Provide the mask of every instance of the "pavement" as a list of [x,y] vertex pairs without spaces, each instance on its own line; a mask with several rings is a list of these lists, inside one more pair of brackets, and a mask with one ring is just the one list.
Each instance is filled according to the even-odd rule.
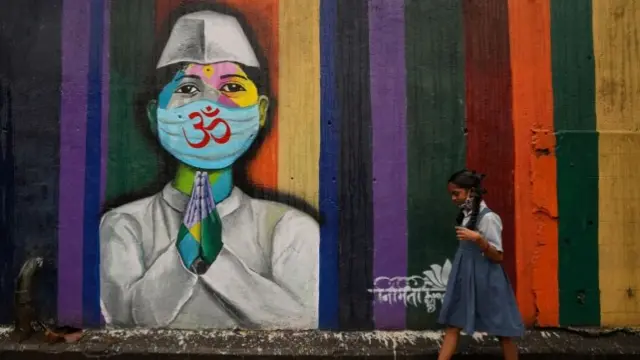
[[[306,359],[436,359],[443,333],[436,331],[383,331],[361,332],[296,331],[193,331],[136,329],[126,330],[86,330],[81,340],[75,343],[46,344],[42,333],[18,344],[10,334],[11,328],[0,328],[0,360],[77,359],[133,359],[137,360],[156,359],[283,359],[287,358]],[[640,331],[629,329],[538,329],[529,331],[519,342],[520,359],[568,360],[579,359],[640,359]],[[500,345],[496,339],[476,334],[474,337],[466,336],[460,341],[459,354],[453,359],[501,359]]]

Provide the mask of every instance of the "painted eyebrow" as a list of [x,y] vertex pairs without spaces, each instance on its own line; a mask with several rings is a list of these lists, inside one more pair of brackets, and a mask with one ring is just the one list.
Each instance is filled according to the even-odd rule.
[[220,79],[224,79],[233,77],[237,77],[241,78],[245,80],[248,80],[248,78],[244,76],[237,74],[228,74],[220,76]]
[[186,75],[181,75],[174,80],[175,81],[180,81],[185,78],[195,79],[197,80],[201,80],[201,78],[199,76],[195,75],[188,75],[184,74]]

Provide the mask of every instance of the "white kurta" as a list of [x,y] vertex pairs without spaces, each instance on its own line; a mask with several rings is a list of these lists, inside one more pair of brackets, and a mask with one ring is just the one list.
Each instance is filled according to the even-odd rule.
[[101,259],[101,302],[103,315],[108,324],[118,326],[166,327],[183,328],[209,328],[312,329],[317,327],[319,251],[319,225],[310,216],[283,204],[251,198],[235,187],[230,196],[217,205],[223,228],[223,249],[206,273],[198,276],[185,268],[176,247],[176,239],[188,198],[168,184],[161,193],[116,208],[103,216],[100,227]]

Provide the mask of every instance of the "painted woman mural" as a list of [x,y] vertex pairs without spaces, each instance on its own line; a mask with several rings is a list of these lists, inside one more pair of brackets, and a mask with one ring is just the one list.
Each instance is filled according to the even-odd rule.
[[269,101],[255,76],[261,71],[258,58],[239,22],[232,16],[210,11],[201,11],[182,16],[175,23],[156,69],[176,68],[172,78],[148,106],[148,115],[152,128],[164,149],[180,162],[175,178],[160,193],[119,207],[105,214],[100,225],[101,259],[101,305],[104,318],[109,325],[190,328],[317,328],[319,230],[317,222],[307,215],[283,204],[253,199],[234,186],[232,166],[250,147],[265,124]]

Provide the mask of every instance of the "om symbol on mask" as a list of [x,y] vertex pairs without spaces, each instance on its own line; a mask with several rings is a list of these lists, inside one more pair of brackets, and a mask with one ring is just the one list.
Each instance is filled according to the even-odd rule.
[[[194,129],[200,131],[204,137],[201,141],[194,143],[188,139],[186,132],[183,127],[183,134],[190,147],[198,149],[207,146],[211,140],[219,144],[226,144],[230,139],[231,135],[231,131],[230,127],[226,121],[220,118],[216,117],[221,110],[217,109],[213,110],[211,106],[207,106],[206,108],[190,113],[188,116],[191,120],[198,119],[196,123],[192,125]],[[224,134],[218,137],[210,133],[219,125],[225,126]],[[205,120],[203,115],[209,119],[213,119],[209,124],[205,126]]]

